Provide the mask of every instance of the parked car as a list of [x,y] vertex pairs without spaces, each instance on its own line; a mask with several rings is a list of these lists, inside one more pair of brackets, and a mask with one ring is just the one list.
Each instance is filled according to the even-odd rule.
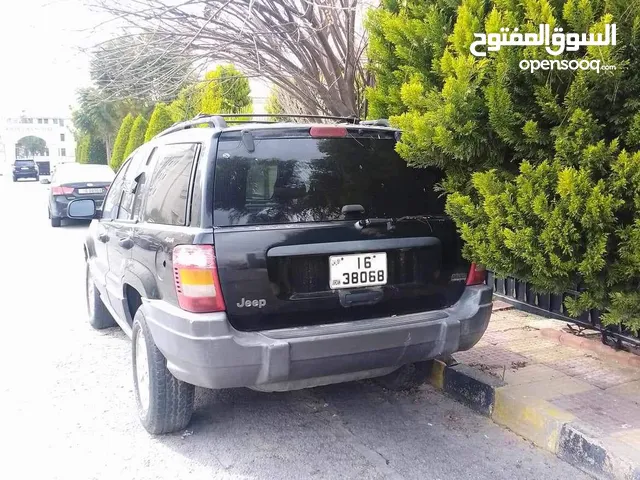
[[65,163],[57,166],[50,180],[43,179],[43,183],[50,184],[50,189],[48,205],[48,212],[52,227],[59,227],[63,219],[68,218],[67,211],[69,202],[75,199],[91,199],[98,211],[101,207],[108,188],[115,176],[113,171],[108,165],[87,165],[75,163]]
[[[485,270],[462,259],[461,241],[451,220],[444,213],[444,201],[433,188],[443,177],[437,169],[411,169],[394,151],[400,131],[378,124],[325,124],[251,123],[229,127],[221,116],[212,116],[176,125],[137,149],[120,168],[99,213],[92,200],[73,200],[68,207],[72,218],[94,218],[85,243],[87,304],[90,324],[98,329],[119,325],[131,338],[135,393],[140,421],[154,435],[183,429],[191,419],[195,386],[216,389],[244,386],[263,391],[283,391],[375,377],[396,389],[424,380],[426,361],[472,347],[483,336],[492,311],[492,289],[485,284]],[[190,128],[208,122],[209,128]]]
[[47,176],[51,174],[51,162],[48,160],[42,160],[36,162],[38,170],[40,176]]
[[17,181],[21,178],[31,178],[39,181],[39,174],[37,166],[33,159],[16,159],[12,165],[12,174],[13,182]]

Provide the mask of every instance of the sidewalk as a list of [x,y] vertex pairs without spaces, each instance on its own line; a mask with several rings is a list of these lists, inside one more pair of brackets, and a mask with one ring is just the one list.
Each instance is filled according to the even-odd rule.
[[543,318],[513,309],[494,311],[488,330],[473,350],[455,354],[449,366],[439,363],[434,367],[431,383],[539,446],[556,454],[561,458],[597,477],[640,480],[640,370],[636,355],[619,353],[592,340],[561,333],[568,330],[566,323]]

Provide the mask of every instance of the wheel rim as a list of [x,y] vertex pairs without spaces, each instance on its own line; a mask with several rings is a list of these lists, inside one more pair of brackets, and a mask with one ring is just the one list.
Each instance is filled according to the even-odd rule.
[[87,281],[86,287],[87,295],[87,310],[90,317],[92,317],[94,313],[95,309],[95,287],[94,283],[91,278],[89,271],[87,269],[87,273],[86,277]]
[[138,395],[141,407],[144,413],[147,411],[149,404],[149,370],[145,337],[141,328],[136,337],[136,342],[135,346],[136,350],[136,374]]

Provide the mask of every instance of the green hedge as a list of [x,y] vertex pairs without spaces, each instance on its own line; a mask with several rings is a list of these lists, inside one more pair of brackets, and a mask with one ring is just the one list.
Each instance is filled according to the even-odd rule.
[[[382,8],[371,11],[366,22],[371,36],[369,56],[377,85],[367,91],[373,116],[391,116],[392,123],[405,131],[397,151],[414,167],[436,165],[445,168],[448,178],[440,187],[447,195],[447,211],[456,221],[466,245],[465,257],[484,264],[499,275],[513,275],[530,283],[535,289],[559,293],[578,284],[586,290],[578,300],[567,304],[574,315],[592,307],[607,311],[602,320],[610,324],[622,323],[636,334],[640,329],[640,101],[640,2],[617,0],[486,0],[409,0],[402,2],[384,0]],[[518,27],[522,33],[536,32],[543,23],[563,29],[565,33],[604,33],[606,24],[617,24],[616,46],[591,46],[552,57],[543,46],[508,46],[479,58],[471,55],[469,49],[475,33],[499,33],[501,28]],[[521,60],[593,60],[616,68],[609,70],[522,70]]]

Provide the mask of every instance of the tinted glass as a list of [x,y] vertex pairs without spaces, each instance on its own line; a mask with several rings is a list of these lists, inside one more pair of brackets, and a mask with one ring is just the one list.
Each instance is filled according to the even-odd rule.
[[125,173],[130,162],[126,162],[121,168],[112,183],[106,196],[103,207],[102,219],[107,219],[112,220],[117,218],[120,201],[122,196],[124,179]]
[[170,225],[185,225],[189,186],[191,172],[198,148],[198,144],[174,144],[159,147],[156,154],[157,160],[153,175],[148,182],[148,188],[146,196],[146,204],[144,210],[144,220],[148,222]]
[[[136,180],[135,196],[133,202],[133,218],[140,218],[142,204],[145,197],[147,179],[149,174],[146,172],[142,172],[144,173],[139,174]],[[157,149],[158,148],[154,148],[149,156],[146,157],[145,166],[149,165],[151,161],[155,156]]]
[[26,167],[35,166],[35,162],[32,160],[16,160],[15,162],[15,166],[20,167],[28,166]]
[[149,148],[142,147],[131,157],[130,165],[125,175],[124,180],[123,195],[121,200],[119,213],[117,218],[128,220],[133,219],[133,206],[136,194],[140,189],[140,181],[145,177],[142,173],[143,167],[149,155]]
[[255,151],[248,152],[243,142],[235,136],[227,138],[223,135],[220,140],[216,162],[214,204],[214,221],[216,226],[263,224],[274,223],[326,221],[344,218],[340,212],[345,205],[359,204],[365,208],[366,216],[385,218],[411,215],[443,213],[444,201],[434,190],[434,185],[442,180],[442,172],[434,169],[415,169],[408,166],[395,151],[395,138],[352,137],[327,139],[301,138],[255,138]]

